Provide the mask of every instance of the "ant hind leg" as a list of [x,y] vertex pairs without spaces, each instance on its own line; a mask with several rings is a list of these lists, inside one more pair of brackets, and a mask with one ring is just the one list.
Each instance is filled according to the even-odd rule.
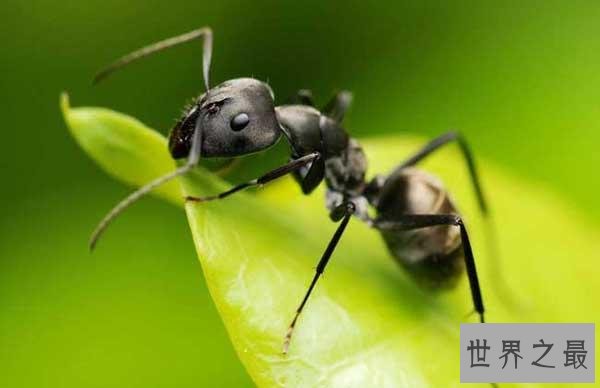
[[440,225],[450,225],[459,227],[464,256],[465,265],[470,286],[472,299],[474,308],[478,315],[481,323],[485,323],[484,314],[484,307],[479,280],[469,237],[467,230],[460,216],[453,214],[406,214],[393,221],[374,221],[373,226],[377,229],[387,231],[404,231],[418,229]]

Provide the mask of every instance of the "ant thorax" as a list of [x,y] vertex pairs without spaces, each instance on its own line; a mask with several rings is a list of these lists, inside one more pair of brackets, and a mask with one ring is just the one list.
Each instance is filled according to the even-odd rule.
[[344,202],[349,200],[353,202],[356,207],[355,216],[366,221],[369,219],[368,212],[369,203],[363,194],[365,187],[365,177],[367,166],[367,160],[362,148],[356,140],[351,138],[348,142],[348,146],[343,151],[340,155],[331,156],[325,160],[325,182],[327,187],[326,198],[326,207],[331,211]]

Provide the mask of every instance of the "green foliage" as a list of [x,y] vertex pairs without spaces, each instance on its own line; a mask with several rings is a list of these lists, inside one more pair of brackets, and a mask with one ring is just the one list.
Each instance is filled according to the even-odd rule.
[[[328,219],[322,203],[322,191],[305,198],[288,178],[268,186],[256,194],[245,192],[223,201],[185,206],[192,234],[209,289],[240,359],[257,385],[376,387],[417,386],[459,386],[458,358],[459,322],[475,320],[466,316],[472,309],[466,278],[454,291],[436,294],[418,288],[390,257],[377,233],[358,222],[351,222],[350,226],[298,324],[288,356],[280,353],[286,328],[312,276],[316,263],[335,227]],[[499,258],[487,254],[486,227],[475,208],[472,192],[460,155],[449,148],[423,165],[445,179],[466,217],[471,232],[490,322],[593,322],[599,319],[600,303],[597,299],[599,270],[594,260],[599,249],[598,230],[549,192],[509,175],[485,162],[480,163],[498,234]],[[132,185],[138,185],[173,168],[163,137],[132,118],[108,110],[95,108],[69,108],[67,98],[62,97],[63,114],[72,134],[90,156],[115,177]],[[370,173],[387,171],[423,142],[407,136],[389,136],[362,141],[371,162]],[[228,187],[229,174],[222,177],[200,167],[180,181],[181,191],[175,184],[165,185],[158,195],[180,205],[182,195],[203,195],[216,193]],[[246,163],[243,159],[237,166],[242,170]]]
[[[158,175],[164,174],[172,170],[175,164],[166,151],[167,141],[163,136],[147,127],[142,123],[128,116],[103,108],[95,108],[79,109],[76,114],[69,114],[69,99],[67,94],[63,93],[61,97],[61,110],[73,137],[77,140],[80,146],[107,172],[114,177],[134,186],[142,185]],[[178,193],[177,182],[170,182],[158,188],[154,191],[163,198],[175,203],[182,203],[181,197]]]

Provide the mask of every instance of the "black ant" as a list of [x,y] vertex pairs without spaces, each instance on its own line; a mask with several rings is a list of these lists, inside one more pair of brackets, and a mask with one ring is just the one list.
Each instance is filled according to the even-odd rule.
[[[456,141],[465,158],[481,211],[487,215],[487,209],[472,155],[464,139],[457,132],[449,132],[433,140],[386,175],[378,175],[369,181],[364,180],[368,161],[359,143],[350,137],[341,124],[352,99],[350,92],[339,92],[322,111],[315,109],[310,91],[298,92],[298,104],[275,106],[273,90],[265,83],[251,78],[237,78],[210,88],[209,78],[212,50],[212,29],[202,28],[148,46],[126,55],[96,75],[95,83],[118,69],[155,52],[197,39],[203,39],[203,75],[206,90],[175,125],[169,137],[169,150],[174,159],[188,158],[184,165],[138,189],[114,207],[100,223],[90,239],[91,250],[109,223],[127,207],[158,186],[193,169],[201,158],[225,157],[232,158],[266,150],[283,137],[291,147],[290,162],[252,180],[215,195],[203,197],[186,197],[186,201],[205,202],[222,199],[249,187],[260,186],[291,173],[305,194],[310,194],[324,180],[326,185],[326,203],[331,220],[340,223],[316,267],[316,272],[292,320],[284,339],[283,352],[287,352],[295,325],[320,276],[323,272],[352,216],[356,217],[381,233],[390,252],[416,280],[432,288],[452,287],[466,266],[475,311],[484,323],[484,307],[473,254],[467,230],[447,192],[436,179],[414,168],[416,164],[445,144]],[[369,205],[375,209],[377,214],[373,219],[368,212]]]

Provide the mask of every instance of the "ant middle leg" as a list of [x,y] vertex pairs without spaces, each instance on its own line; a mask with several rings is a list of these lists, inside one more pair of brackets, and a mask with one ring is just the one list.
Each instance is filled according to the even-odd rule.
[[284,340],[283,349],[283,353],[286,354],[288,350],[296,323],[306,304],[318,280],[323,273],[339,241],[342,236],[351,217],[357,209],[353,202],[344,202],[332,210],[329,217],[335,222],[342,220],[328,244],[317,266],[313,277],[308,289],[299,306],[289,327]]

